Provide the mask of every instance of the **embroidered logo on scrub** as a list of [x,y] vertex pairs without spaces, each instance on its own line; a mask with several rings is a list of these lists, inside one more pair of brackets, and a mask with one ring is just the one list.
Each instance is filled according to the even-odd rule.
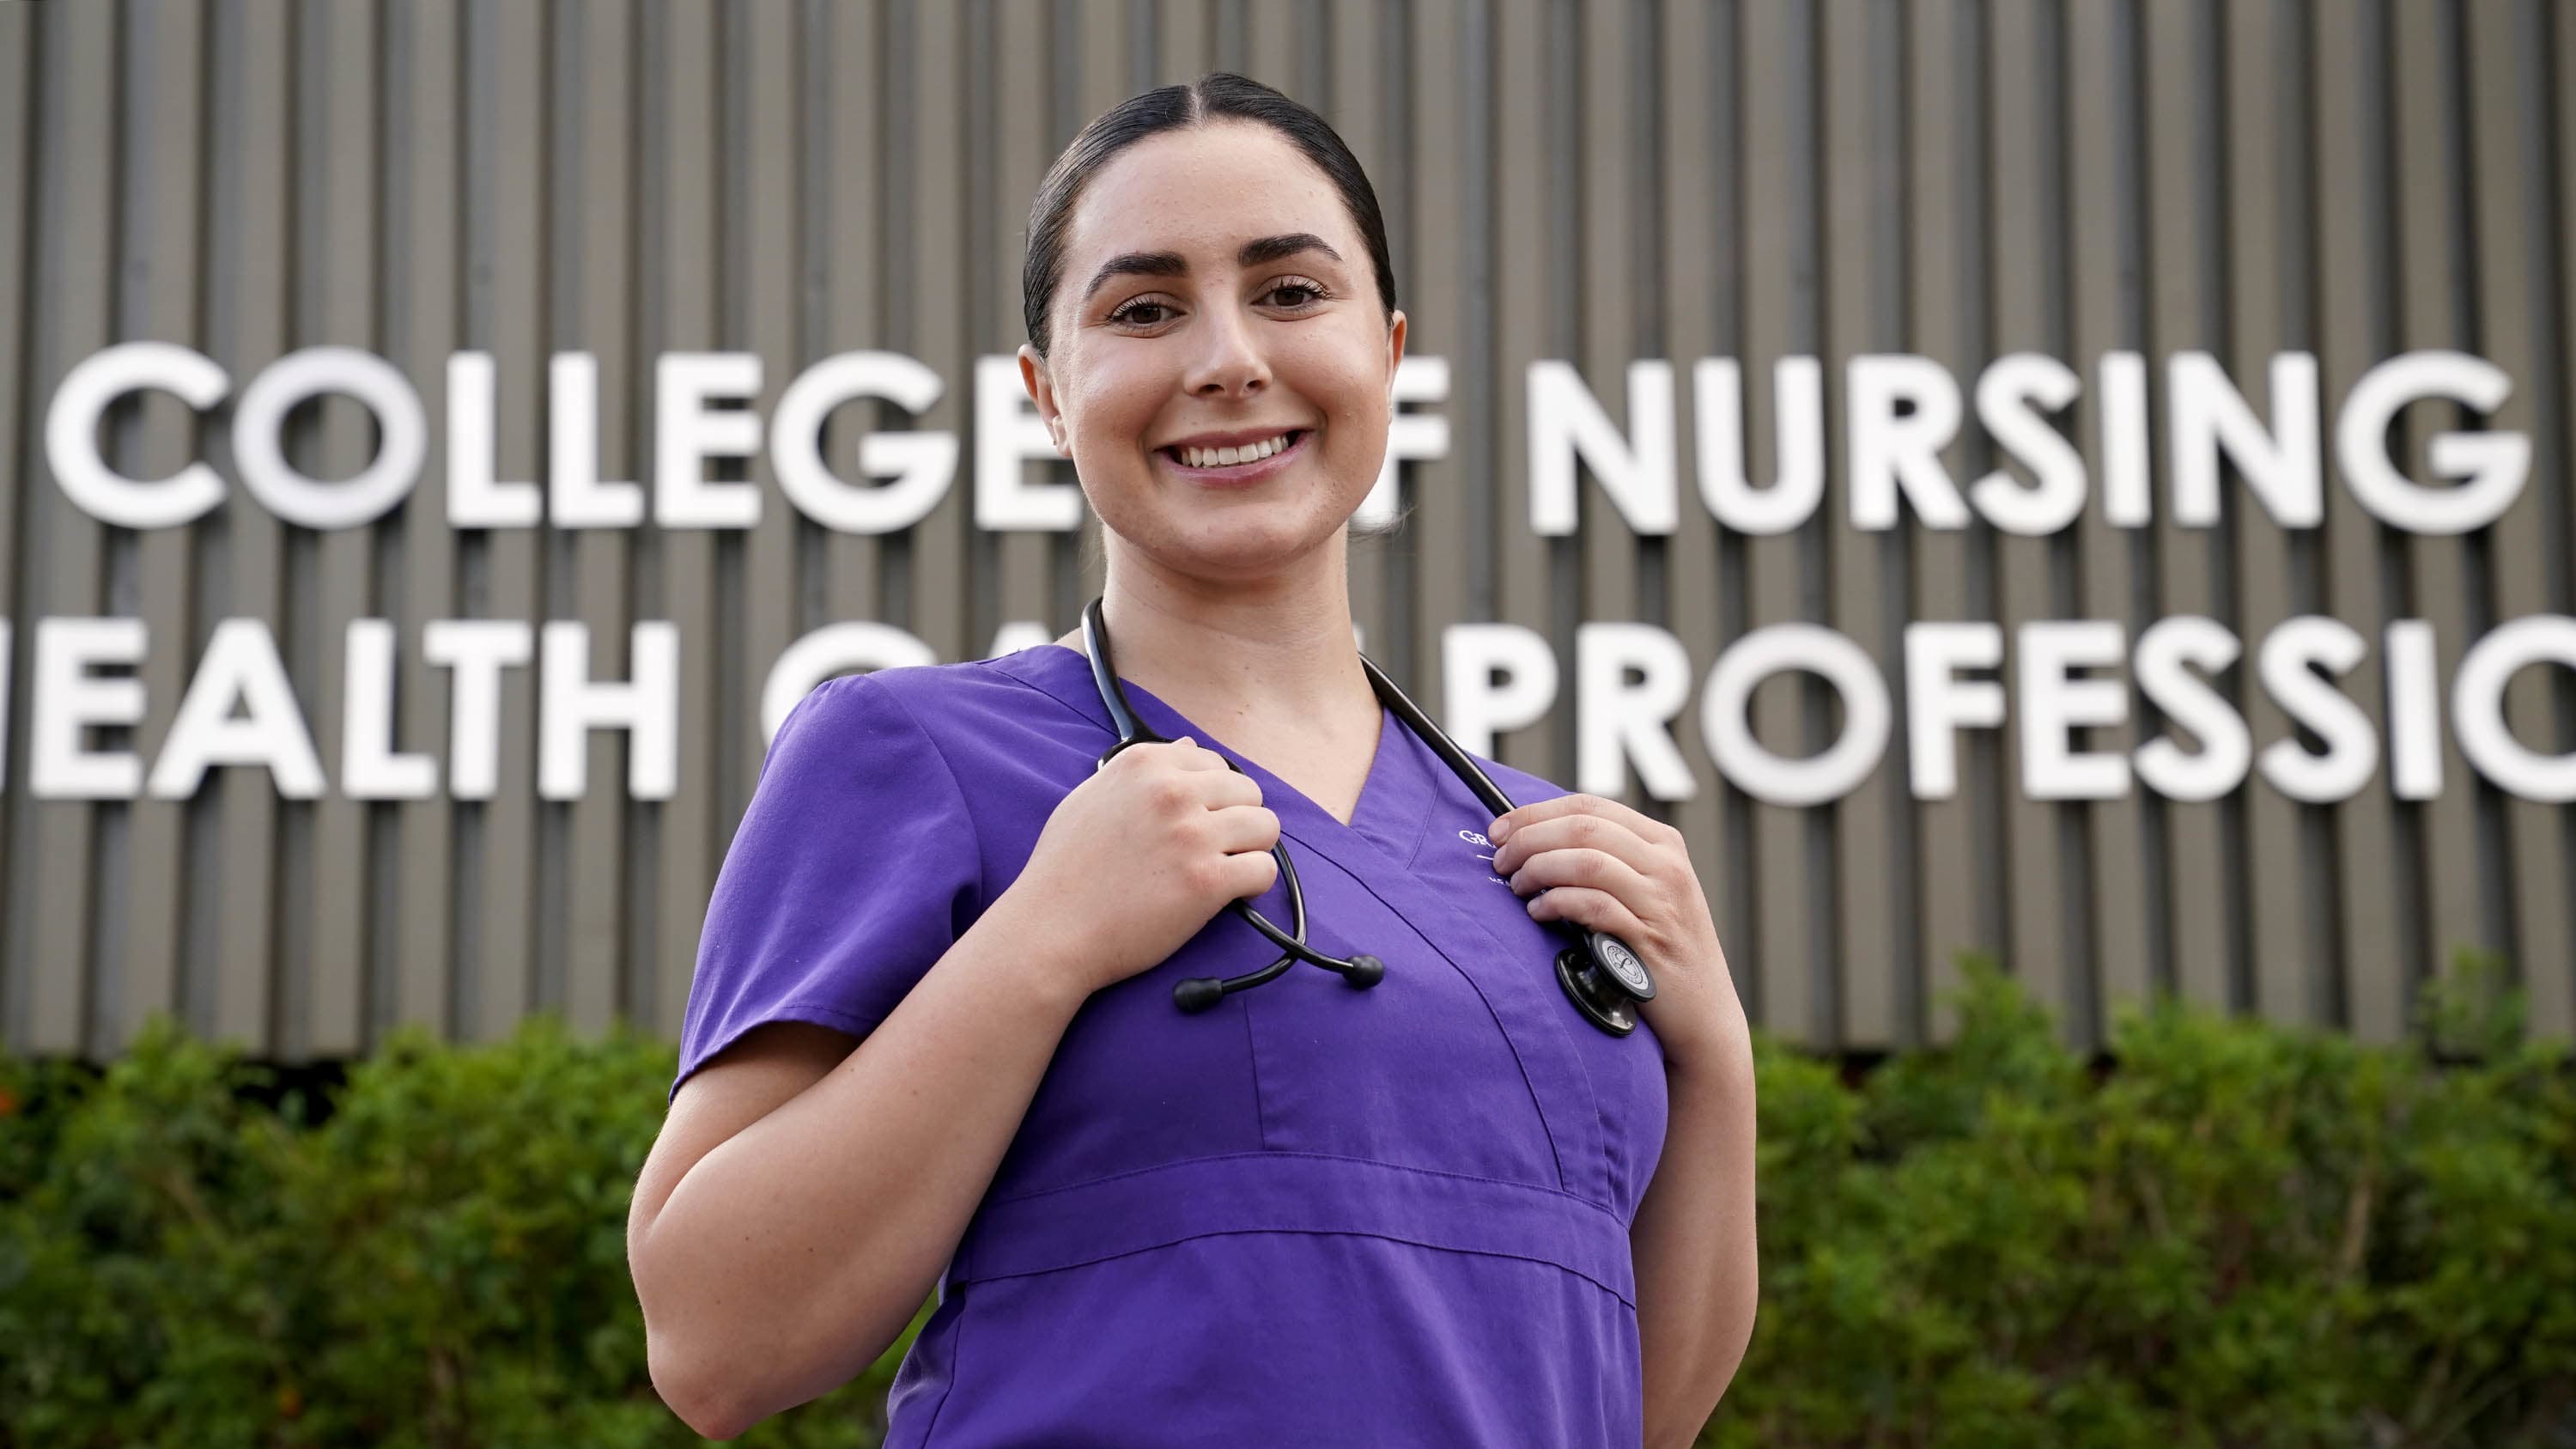
[[[1457,833],[1459,839],[1474,846],[1483,847],[1487,853],[1475,857],[1490,864],[1493,859],[1491,852],[1494,848],[1489,840],[1480,833],[1472,830],[1461,829]],[[1489,872],[1488,879],[1497,884],[1509,887],[1509,880]]]

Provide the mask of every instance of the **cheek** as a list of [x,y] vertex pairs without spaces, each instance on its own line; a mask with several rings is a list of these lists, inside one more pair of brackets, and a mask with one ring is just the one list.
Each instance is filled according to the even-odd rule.
[[1133,359],[1086,360],[1081,389],[1065,397],[1063,403],[1077,456],[1111,467],[1141,452],[1141,440],[1171,388],[1168,380]]
[[1327,453],[1340,472],[1352,474],[1362,491],[1373,482],[1385,445],[1390,416],[1386,378],[1376,357],[1353,345],[1346,344],[1319,351],[1303,363],[1298,374],[1299,391],[1328,418]]

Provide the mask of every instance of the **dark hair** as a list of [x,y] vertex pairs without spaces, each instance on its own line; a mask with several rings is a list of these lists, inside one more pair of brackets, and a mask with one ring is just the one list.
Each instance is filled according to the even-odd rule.
[[1237,119],[1269,126],[1323,171],[1344,202],[1367,247],[1383,308],[1391,317],[1396,305],[1389,246],[1379,204],[1362,166],[1337,133],[1317,113],[1269,86],[1238,74],[1217,71],[1187,85],[1166,86],[1131,97],[1090,122],[1053,163],[1039,185],[1030,213],[1023,270],[1024,320],[1030,342],[1042,357],[1050,347],[1047,312],[1063,274],[1063,237],[1083,186],[1101,166],[1130,145],[1153,135],[1199,126],[1218,119]]

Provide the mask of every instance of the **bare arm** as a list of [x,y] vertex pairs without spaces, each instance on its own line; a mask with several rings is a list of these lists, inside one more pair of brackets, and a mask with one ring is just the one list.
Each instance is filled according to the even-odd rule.
[[932,1289],[1016,1132],[1062,1034],[1087,994],[1074,973],[1032,956],[1030,944],[1050,937],[1021,929],[997,901],[853,1052],[849,1035],[794,1023],[760,1027],[684,1082],[638,1182],[629,1221],[629,1264],[645,1316],[651,1378],[667,1403],[701,1434],[728,1439],[771,1414],[808,1401],[860,1374],[895,1340]]
[[1758,1299],[1755,1218],[1755,1108],[1753,1056],[1738,1013],[1717,1047],[1674,1064],[1668,1073],[1669,1115],[1664,1152],[1630,1231],[1638,1294],[1645,1402],[1645,1444],[1651,1449],[1692,1444],[1734,1375],[1749,1343]]

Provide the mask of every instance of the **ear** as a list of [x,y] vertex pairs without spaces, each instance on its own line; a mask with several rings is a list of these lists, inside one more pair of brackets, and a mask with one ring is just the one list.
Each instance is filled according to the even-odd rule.
[[1071,457],[1066,425],[1062,416],[1044,358],[1025,342],[1018,349],[1017,356],[1024,387],[1035,406],[1056,450],[1062,456]]
[[1397,371],[1403,358],[1408,329],[1408,320],[1402,310],[1392,313],[1389,333],[1387,367],[1388,387],[1391,395]]

